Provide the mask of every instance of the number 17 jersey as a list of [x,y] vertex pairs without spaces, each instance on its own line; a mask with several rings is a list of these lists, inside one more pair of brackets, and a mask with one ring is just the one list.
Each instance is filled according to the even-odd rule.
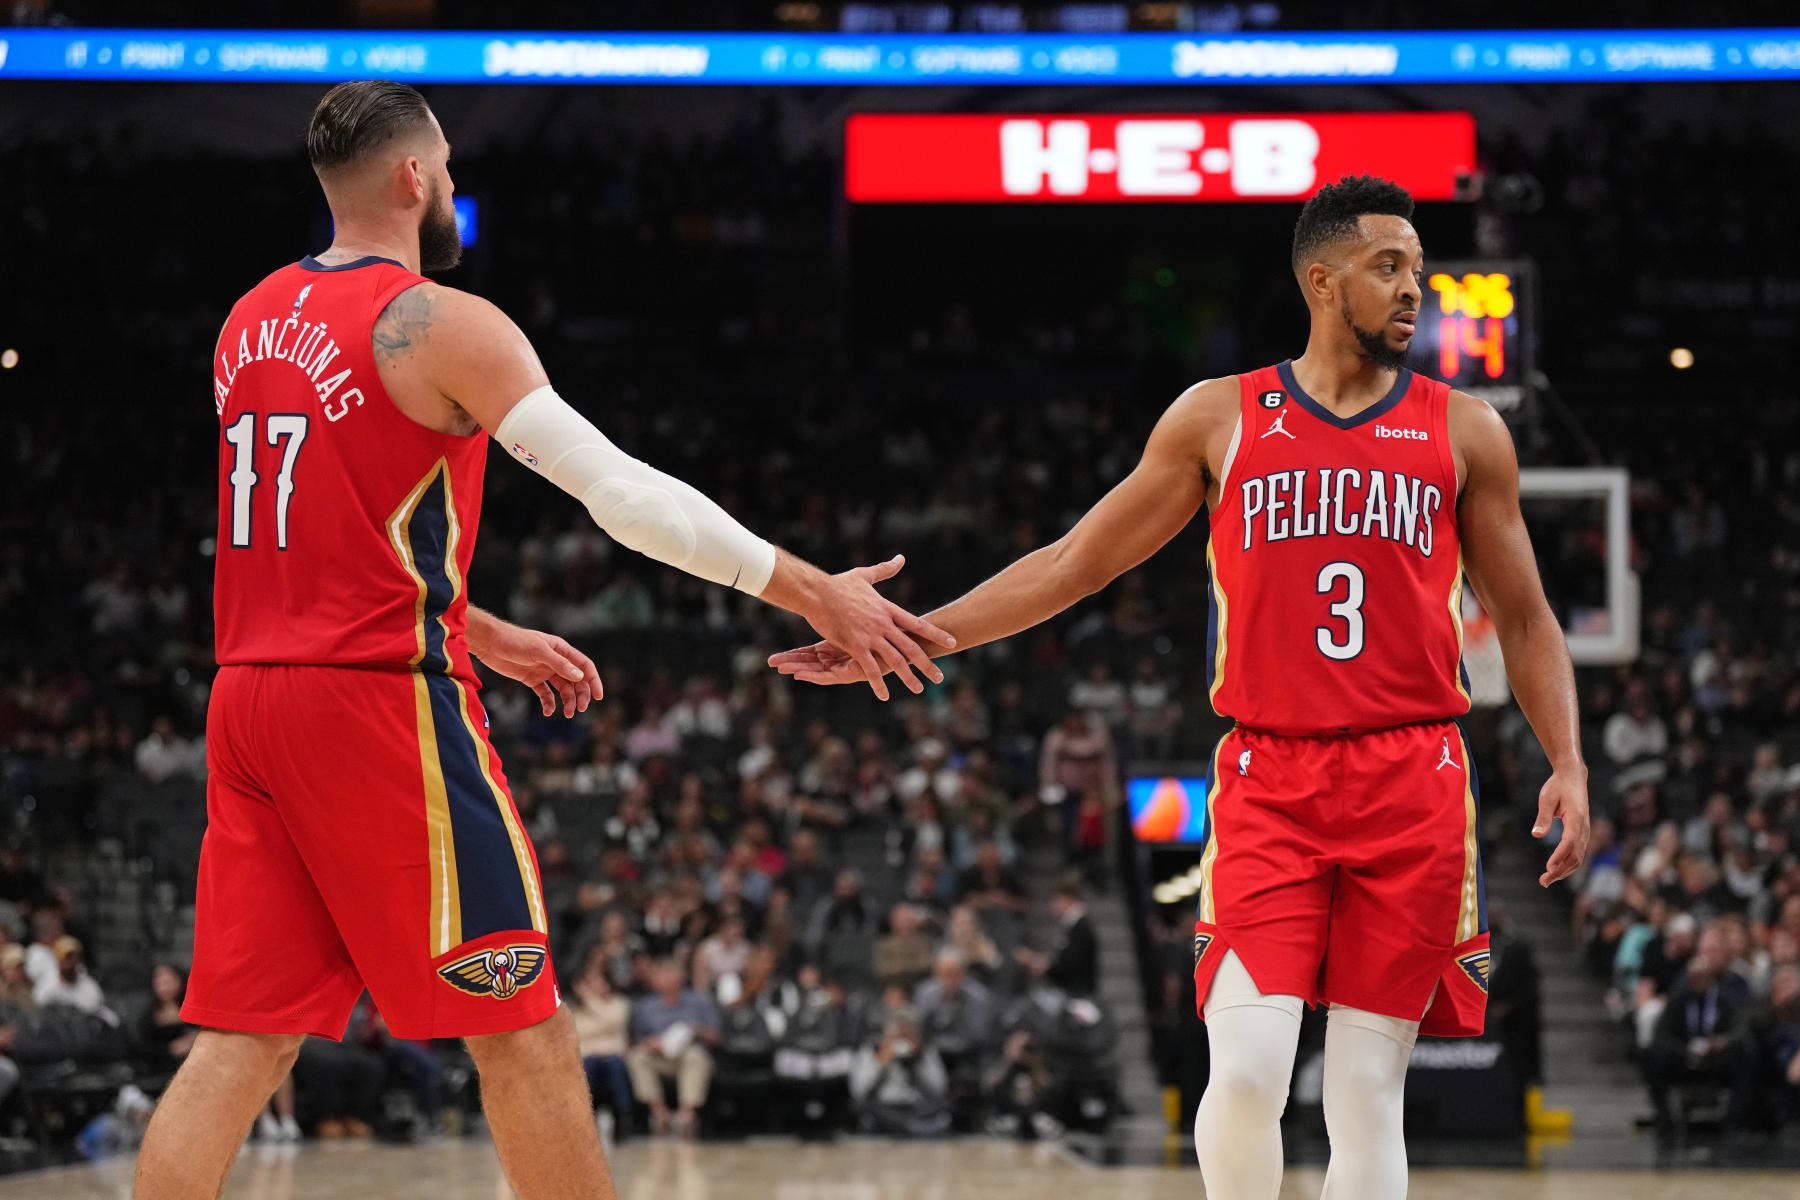
[[234,305],[223,331],[214,368],[213,394],[220,419],[219,518],[214,598],[216,655],[219,664],[293,664],[376,667],[474,678],[466,644],[466,579],[478,526],[487,438],[439,433],[416,423],[396,408],[383,387],[372,345],[372,331],[382,311],[404,291],[427,281],[396,261],[368,257],[327,267],[311,257],[273,272]]
[[1448,385],[1402,369],[1385,397],[1352,417],[1339,417],[1306,394],[1296,382],[1290,361],[1239,376],[1241,421],[1220,474],[1220,498],[1210,514],[1208,565],[1211,583],[1208,672],[1210,697],[1216,711],[1244,726],[1276,733],[1307,735],[1359,732],[1453,717],[1468,711],[1469,697],[1461,667],[1461,557],[1456,514],[1457,480],[1447,429]]

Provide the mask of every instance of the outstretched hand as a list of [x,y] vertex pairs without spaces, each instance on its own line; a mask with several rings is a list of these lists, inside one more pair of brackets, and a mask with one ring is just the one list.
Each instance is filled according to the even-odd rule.
[[[878,698],[885,701],[890,697],[883,676],[892,670],[915,695],[925,687],[914,670],[934,683],[944,678],[922,643],[951,648],[956,640],[945,631],[883,598],[873,585],[894,576],[904,567],[904,556],[898,555],[883,563],[852,569],[830,577],[816,610],[803,614],[825,641],[812,648],[815,664],[830,663],[830,670],[813,670],[808,682],[837,683],[866,679]],[[770,661],[772,666],[785,655],[776,655]]]
[[1563,824],[1562,836],[1540,877],[1540,885],[1545,887],[1575,872],[1586,859],[1590,835],[1590,820],[1585,774],[1577,778],[1559,772],[1553,774],[1541,789],[1538,813],[1532,831],[1534,837],[1541,838],[1548,834],[1552,820],[1560,818]]
[[492,618],[482,625],[478,634],[473,622],[470,628],[470,649],[485,666],[529,686],[538,696],[545,716],[553,716],[560,700],[565,718],[571,718],[604,694],[598,670],[592,660],[558,636],[535,631]]
[[782,674],[805,682],[822,685],[840,684],[856,682],[864,678],[862,668],[845,653],[827,641],[821,641],[811,646],[792,649],[769,656],[768,664]]

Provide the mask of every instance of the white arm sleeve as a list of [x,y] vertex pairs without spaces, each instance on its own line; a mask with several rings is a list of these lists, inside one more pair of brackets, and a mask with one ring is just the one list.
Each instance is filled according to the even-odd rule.
[[743,527],[714,502],[689,485],[625,454],[546,385],[519,400],[492,435],[517,460],[576,498],[586,507],[597,524],[620,544],[703,579],[760,596],[775,569],[776,548]]

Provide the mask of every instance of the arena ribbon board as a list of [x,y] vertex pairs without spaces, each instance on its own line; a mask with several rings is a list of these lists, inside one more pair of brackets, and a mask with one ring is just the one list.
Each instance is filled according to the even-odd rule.
[[1048,83],[1182,85],[1478,82],[1483,83],[1800,79],[1800,28],[1262,33],[1216,35],[1144,33],[1089,37],[1054,34],[943,36],[748,33],[468,32],[54,28],[0,30],[0,79],[333,81],[374,76],[410,82],[474,83],[936,85]]

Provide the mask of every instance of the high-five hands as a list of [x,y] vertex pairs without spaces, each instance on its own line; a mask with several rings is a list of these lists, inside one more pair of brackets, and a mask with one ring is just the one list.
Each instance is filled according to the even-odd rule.
[[[813,683],[845,683],[866,679],[879,700],[887,701],[889,693],[883,676],[891,670],[916,695],[925,687],[914,670],[936,684],[944,679],[921,642],[951,648],[956,642],[947,632],[884,599],[873,585],[894,576],[905,566],[903,554],[881,563],[852,569],[829,577],[817,603],[802,614],[825,640],[814,646],[773,655],[768,662],[785,673]],[[793,656],[802,656],[791,670],[784,663]]]
[[777,669],[780,673],[808,683],[827,685],[855,682],[865,677],[862,669],[846,654],[828,641],[821,641],[811,646],[791,649],[769,656],[768,665]]

